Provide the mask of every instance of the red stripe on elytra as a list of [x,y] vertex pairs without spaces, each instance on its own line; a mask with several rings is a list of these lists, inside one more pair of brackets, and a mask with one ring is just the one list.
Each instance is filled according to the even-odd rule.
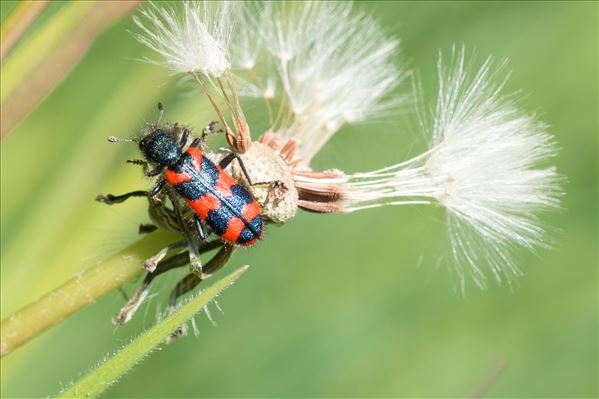
[[220,171],[219,177],[215,184],[215,187],[220,194],[227,198],[232,196],[233,194],[231,190],[231,187],[237,184],[237,181],[223,171],[221,169]]
[[245,227],[245,223],[238,217],[234,217],[229,221],[226,232],[222,236],[222,238],[228,241],[235,243],[239,237],[241,233]]
[[251,222],[256,216],[260,215],[261,211],[259,206],[256,201],[252,201],[254,202],[244,205],[244,206],[241,211],[242,216],[243,216],[246,221]]
[[198,148],[194,147],[189,147],[186,152],[190,155],[191,155],[194,168],[198,171],[202,169],[201,165],[202,159],[203,156],[201,151]]
[[190,176],[186,173],[178,173],[173,171],[169,169],[165,172],[165,177],[168,182],[172,185],[175,185],[179,183],[188,182],[192,180]]
[[217,197],[212,194],[206,194],[196,200],[192,201],[185,199],[185,200],[190,206],[201,218],[205,220],[208,216],[208,212],[212,210],[216,210],[220,209],[221,205],[221,201]]

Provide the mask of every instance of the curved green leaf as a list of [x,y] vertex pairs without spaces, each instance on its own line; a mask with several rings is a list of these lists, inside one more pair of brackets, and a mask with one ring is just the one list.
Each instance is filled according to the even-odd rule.
[[60,394],[60,398],[82,397],[91,398],[96,397],[116,382],[125,374],[180,326],[185,323],[226,288],[231,285],[247,270],[248,266],[244,266],[216,283],[179,308],[171,315],[150,329],[126,346],[87,375]]

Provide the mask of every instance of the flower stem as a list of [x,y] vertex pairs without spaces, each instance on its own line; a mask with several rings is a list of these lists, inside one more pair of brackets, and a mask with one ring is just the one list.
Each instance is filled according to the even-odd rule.
[[5,356],[17,348],[77,311],[94,302],[112,290],[125,284],[144,272],[143,261],[153,255],[157,248],[161,248],[170,241],[177,240],[175,235],[161,231],[157,231],[139,240],[123,250],[90,268],[83,271],[59,287],[18,311],[2,320],[0,327],[1,342],[0,355]]

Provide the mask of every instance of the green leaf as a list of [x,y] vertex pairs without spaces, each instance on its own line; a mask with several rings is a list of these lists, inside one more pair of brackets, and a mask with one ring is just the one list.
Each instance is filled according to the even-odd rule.
[[119,351],[113,356],[101,364],[94,370],[60,394],[60,398],[82,397],[91,398],[96,397],[116,382],[145,356],[161,343],[180,326],[185,323],[226,288],[231,285],[247,270],[248,266],[244,266],[216,283],[179,308],[171,315],[150,329]]

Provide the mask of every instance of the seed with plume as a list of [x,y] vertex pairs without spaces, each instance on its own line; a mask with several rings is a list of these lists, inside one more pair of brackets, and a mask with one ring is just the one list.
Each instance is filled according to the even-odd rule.
[[463,51],[456,55],[452,68],[445,68],[440,57],[439,66],[440,84],[428,151],[408,161],[372,172],[349,175],[334,173],[327,178],[299,177],[300,185],[312,189],[332,184],[341,195],[330,206],[332,210],[348,212],[386,205],[422,203],[443,205],[447,211],[447,222],[452,253],[463,288],[465,277],[468,272],[478,285],[484,286],[487,278],[482,265],[488,265],[492,274],[500,283],[504,278],[508,281],[520,274],[513,257],[514,249],[519,246],[532,250],[544,245],[544,230],[539,223],[539,216],[542,212],[559,206],[559,178],[554,167],[543,166],[556,152],[544,125],[516,108],[510,99],[500,94],[503,84],[493,70],[490,58],[473,77],[468,75]]
[[197,72],[210,77],[220,77],[231,65],[228,49],[233,26],[230,15],[230,4],[226,2],[184,2],[182,13],[167,6],[159,6],[153,3],[141,11],[141,18],[135,15],[134,22],[144,33],[135,35],[138,41],[156,52],[163,57],[163,61],[149,61],[156,63],[163,64],[175,73]]
[[387,95],[404,80],[406,74],[397,57],[399,41],[386,35],[371,16],[353,9],[351,2],[274,2],[267,5],[265,13],[270,15],[269,23],[262,24],[259,30],[265,47],[273,58],[278,72],[278,77],[293,117],[288,123],[275,129],[281,135],[294,139],[298,144],[299,155],[307,164],[331,137],[346,123],[355,123],[381,115],[402,103],[406,99],[398,95],[390,99]]

